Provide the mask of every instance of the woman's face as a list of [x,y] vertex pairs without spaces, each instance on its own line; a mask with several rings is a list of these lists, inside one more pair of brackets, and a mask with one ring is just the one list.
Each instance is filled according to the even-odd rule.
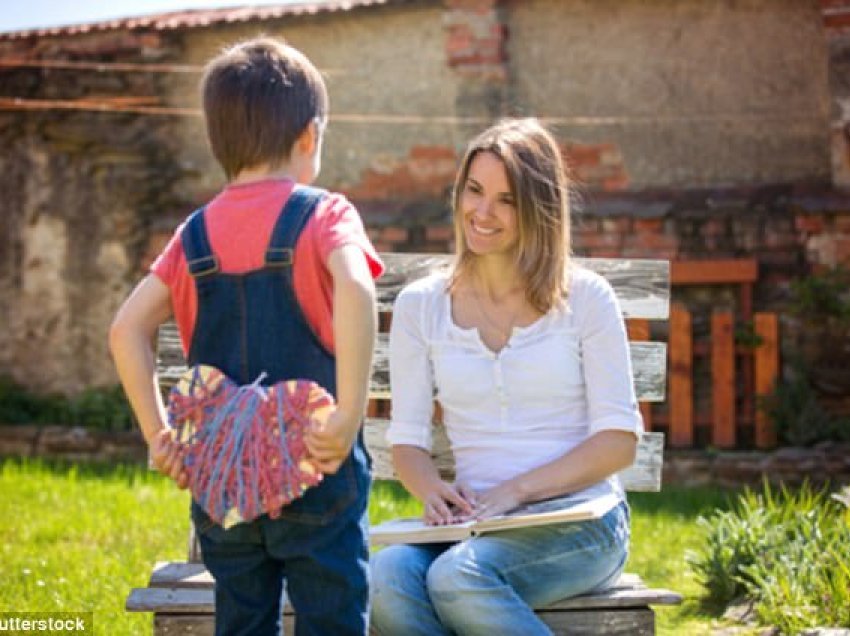
[[463,231],[467,246],[471,252],[479,256],[508,253],[517,246],[519,234],[516,204],[511,191],[505,167],[501,159],[491,152],[480,152],[472,160],[459,202]]

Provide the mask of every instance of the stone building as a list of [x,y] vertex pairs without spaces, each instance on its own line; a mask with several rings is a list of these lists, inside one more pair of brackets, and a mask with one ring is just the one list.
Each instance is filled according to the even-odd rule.
[[762,268],[756,299],[763,307],[780,303],[788,277],[850,259],[850,202],[839,189],[850,184],[847,149],[850,83],[845,76],[850,0],[654,0],[342,0],[320,3],[186,12],[37,31],[0,34],[0,310],[0,373],[64,393],[117,381],[106,348],[106,331],[115,309],[182,218],[223,186],[223,175],[207,152],[198,103],[198,81],[204,61],[228,42],[262,33],[282,36],[309,55],[326,75],[331,97],[331,113],[320,185],[345,192],[358,206],[379,250],[448,250],[451,233],[447,197],[456,162],[468,138],[504,114],[543,117],[562,142],[577,185],[576,254],[595,256],[617,255],[685,259],[754,256]]

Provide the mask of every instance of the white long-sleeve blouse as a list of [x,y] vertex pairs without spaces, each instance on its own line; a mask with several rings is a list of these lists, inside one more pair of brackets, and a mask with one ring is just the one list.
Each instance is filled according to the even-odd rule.
[[[440,402],[450,443],[455,457],[457,479],[481,491],[560,457],[590,436],[601,430],[621,430],[639,434],[643,427],[634,392],[627,338],[620,307],[609,283],[599,275],[579,267],[572,268],[568,299],[527,327],[515,327],[506,346],[498,354],[485,347],[476,329],[461,328],[453,322],[445,275],[433,275],[410,284],[396,299],[390,335],[390,373],[392,389],[392,416],[387,438],[391,445],[404,444],[431,450],[433,399]],[[577,494],[583,499],[613,493],[624,496],[618,480],[613,476]]]

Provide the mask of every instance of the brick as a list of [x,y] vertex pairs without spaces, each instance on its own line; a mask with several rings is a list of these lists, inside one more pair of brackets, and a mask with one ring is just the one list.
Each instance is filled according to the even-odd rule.
[[592,258],[617,258],[621,257],[622,253],[620,249],[606,248],[596,248],[588,250],[588,256]]
[[838,265],[850,266],[850,236],[840,237],[835,239],[835,264]]
[[850,215],[836,215],[833,220],[833,229],[838,232],[845,233],[850,233]]
[[453,148],[448,146],[423,146],[419,145],[411,148],[409,155],[412,160],[430,160],[432,161],[445,160],[457,161],[457,157]]
[[664,223],[663,219],[635,219],[633,222],[634,230],[635,232],[648,233],[663,233],[664,229]]
[[599,150],[599,157],[601,165],[614,166],[623,166],[623,155],[619,148],[609,142],[605,144],[601,144]]
[[431,226],[427,227],[425,233],[427,241],[449,241],[453,239],[454,235],[454,228],[450,225],[443,225],[439,226]]
[[417,146],[410,151],[407,157],[403,158],[380,156],[373,159],[369,169],[363,173],[360,183],[347,188],[346,193],[350,198],[370,200],[384,200],[398,198],[411,198],[421,196],[442,197],[453,181],[456,168],[456,159],[452,148],[441,146]]
[[379,240],[395,243],[407,242],[409,236],[409,231],[407,228],[397,227],[386,227],[381,232]]
[[798,238],[796,234],[789,233],[767,229],[765,232],[763,242],[763,246],[772,249],[794,247],[798,244]]
[[603,179],[600,185],[602,190],[608,192],[621,191],[628,188],[629,184],[629,177],[625,174],[621,174]]
[[497,4],[498,0],[444,0],[446,7],[453,10],[464,11],[482,12],[493,9]]
[[794,224],[795,229],[800,232],[817,233],[823,232],[825,227],[824,216],[821,214],[806,215],[802,214],[795,215]]
[[605,248],[619,248],[622,243],[622,237],[618,234],[613,234],[603,233],[601,234],[591,234],[580,236],[580,242],[576,241],[581,247],[590,249]]
[[624,258],[647,258],[672,260],[679,257],[679,250],[673,247],[667,248],[656,248],[632,246],[623,249],[620,256]]
[[705,237],[713,237],[723,235],[727,233],[727,227],[724,219],[709,219],[704,223],[700,229],[700,234]]
[[574,169],[580,166],[595,166],[601,164],[601,151],[598,146],[572,144],[565,147],[562,152],[567,163]]
[[628,233],[632,231],[632,219],[625,217],[621,217],[619,218],[612,218],[600,219],[599,224],[601,231],[606,233],[623,234]]

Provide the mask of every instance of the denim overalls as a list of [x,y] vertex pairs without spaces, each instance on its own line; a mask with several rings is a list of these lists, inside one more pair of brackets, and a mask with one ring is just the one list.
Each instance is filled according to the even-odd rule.
[[[226,530],[214,523],[196,503],[192,502],[192,517],[198,533],[204,562],[215,579],[216,634],[277,635],[283,579],[296,616],[296,635],[365,634],[368,614],[368,525],[366,511],[370,479],[369,459],[360,433],[352,452],[335,475],[328,475],[301,498],[284,507],[280,519],[272,520],[266,514],[251,523],[242,523]],[[311,378],[336,396],[335,358],[327,352],[306,322],[295,295],[292,279],[293,255],[297,239],[325,192],[316,188],[298,187],[292,192],[275,225],[262,268],[242,274],[221,274],[217,257],[210,250],[202,209],[190,216],[181,237],[190,272],[195,281],[198,299],[198,313],[188,357],[188,363],[214,365],[239,384],[250,384],[265,370],[267,385],[284,379]]]

